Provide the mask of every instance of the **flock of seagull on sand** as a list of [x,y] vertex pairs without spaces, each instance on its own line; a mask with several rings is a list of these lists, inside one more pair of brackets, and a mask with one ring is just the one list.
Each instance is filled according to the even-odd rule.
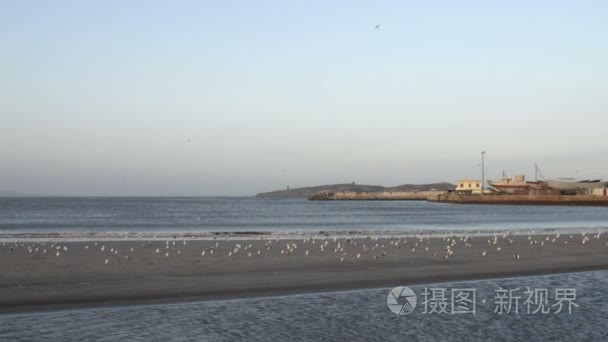
[[[439,249],[444,260],[454,257],[456,246],[471,248],[474,241],[488,240],[479,256],[484,257],[491,251],[501,252],[504,247],[514,245],[514,237],[511,233],[495,234],[491,236],[457,236],[452,233],[439,237],[425,236],[421,235],[414,237],[384,237],[370,236],[358,238],[344,237],[340,238],[322,237],[315,236],[302,239],[301,245],[293,241],[289,242],[282,241],[278,238],[270,239],[260,238],[264,243],[263,247],[255,247],[250,241],[244,242],[240,240],[231,241],[227,238],[221,243],[217,241],[209,246],[200,250],[200,257],[223,253],[228,257],[245,254],[248,258],[260,256],[264,253],[269,253],[276,245],[280,250],[280,255],[288,256],[302,250],[303,256],[308,256],[312,250],[317,249],[322,253],[334,253],[342,263],[350,253],[357,259],[367,257],[376,260],[386,256],[395,249],[403,249],[415,254],[417,250],[423,251],[430,254],[433,258],[438,257],[437,251],[429,251],[433,239],[442,241],[445,246],[434,247],[435,250]],[[68,245],[59,241],[31,242],[2,242],[3,249],[8,247],[11,253],[20,248],[26,249],[28,253],[36,255],[53,254],[57,257],[69,252]],[[602,235],[599,231],[589,237],[588,233],[573,234],[563,238],[559,232],[549,235],[529,235],[527,239],[530,246],[543,246],[547,244],[559,244],[566,245],[570,242],[586,245],[591,238],[599,240]],[[81,242],[84,251],[93,250],[98,250],[105,255],[103,262],[108,265],[114,257],[121,257],[127,260],[131,260],[135,247],[130,247],[123,253],[116,248],[107,246],[103,241],[85,241]],[[177,240],[174,236],[172,240],[165,240],[164,247],[158,247],[154,249],[154,253],[166,257],[183,254],[180,246],[186,246],[188,240]],[[154,240],[140,241],[142,247],[151,246]],[[512,260],[520,260],[520,254],[512,254]],[[608,242],[604,242],[602,246],[608,246]]]

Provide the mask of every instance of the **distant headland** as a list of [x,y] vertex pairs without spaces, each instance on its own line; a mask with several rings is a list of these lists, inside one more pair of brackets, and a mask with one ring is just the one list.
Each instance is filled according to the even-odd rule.
[[311,197],[313,194],[323,192],[355,192],[359,193],[364,192],[392,192],[390,191],[399,192],[435,191],[447,191],[456,187],[455,185],[446,182],[425,184],[407,184],[391,187],[387,187],[376,185],[363,185],[357,184],[353,183],[337,184],[295,188],[286,188],[288,189],[261,193],[257,194],[256,197]]

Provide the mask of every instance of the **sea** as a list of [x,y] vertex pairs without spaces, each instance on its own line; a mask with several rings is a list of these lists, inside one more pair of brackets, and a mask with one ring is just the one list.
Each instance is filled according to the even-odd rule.
[[[394,313],[391,309],[405,301],[390,302],[391,288],[171,304],[128,306],[0,315],[0,341],[356,341],[406,341],[410,340],[455,341],[488,340],[513,341],[547,340],[554,341],[608,341],[608,271],[586,272],[422,285],[410,287],[418,301],[411,311]],[[46,197],[42,198],[0,198],[0,237],[6,239],[16,235],[20,238],[58,234],[107,233],[161,234],[227,232],[265,232],[273,234],[364,231],[371,234],[398,233],[518,231],[523,232],[605,230],[608,226],[608,208],[594,207],[519,206],[499,205],[465,205],[411,201],[335,201],[319,202],[298,198],[215,197],[211,198],[90,198]],[[473,312],[454,312],[456,294],[464,288],[474,292]],[[428,293],[441,294],[438,301],[429,301]],[[504,297],[508,295],[509,310],[506,310]]]
[[588,229],[608,227],[608,207],[491,205],[464,205],[418,201],[309,201],[303,198],[211,197],[159,198],[119,198],[105,197],[93,198],[47,197],[43,198],[0,198],[0,234],[103,232],[136,232],[143,233],[166,232],[213,232],[217,231],[236,232],[296,232],[343,231],[400,232],[462,231],[530,230],[563,229]]

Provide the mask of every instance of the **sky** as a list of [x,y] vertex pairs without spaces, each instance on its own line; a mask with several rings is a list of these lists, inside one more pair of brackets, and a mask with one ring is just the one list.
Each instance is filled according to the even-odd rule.
[[490,179],[499,177],[503,170],[509,174],[526,173],[532,178],[535,162],[546,177],[608,178],[608,43],[608,1],[50,1],[0,1],[0,190],[55,195],[113,196],[148,195],[187,196],[248,195],[282,188],[352,182],[390,186],[407,183],[427,183],[481,177],[480,152],[486,150],[486,176]]

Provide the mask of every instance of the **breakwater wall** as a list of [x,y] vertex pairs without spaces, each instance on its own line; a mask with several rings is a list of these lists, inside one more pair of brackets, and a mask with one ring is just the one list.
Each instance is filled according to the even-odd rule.
[[340,191],[334,192],[321,192],[313,195],[308,199],[313,200],[426,200],[430,198],[437,198],[443,194],[448,194],[444,191],[421,191],[399,192],[386,191],[380,192],[362,192]]
[[526,205],[561,205],[584,206],[608,206],[608,196],[578,195],[482,195],[461,195],[450,193],[446,193],[436,196],[432,196],[426,199],[432,202],[437,202],[463,204],[503,204]]
[[440,191],[398,192],[360,192],[339,191],[335,192],[322,192],[312,195],[308,200],[408,200],[423,200],[431,202],[462,204],[485,204],[540,205],[560,205],[583,206],[608,206],[608,196],[580,195],[512,195],[500,194],[472,195],[462,195]]

